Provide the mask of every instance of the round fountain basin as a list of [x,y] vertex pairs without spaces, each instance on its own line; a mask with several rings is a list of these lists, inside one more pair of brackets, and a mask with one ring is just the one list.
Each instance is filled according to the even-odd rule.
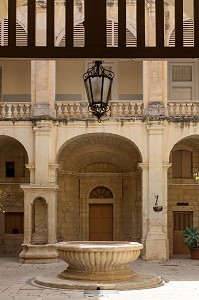
[[121,290],[136,289],[154,287],[160,284],[162,281],[159,276],[155,275],[134,272],[132,269],[131,263],[137,259],[143,246],[141,244],[134,242],[113,241],[94,242],[80,241],[76,242],[62,242],[55,244],[60,258],[68,264],[68,268],[60,274],[52,273],[48,275],[41,275],[36,277],[34,281],[37,285],[58,288],[93,290],[99,289],[106,290]]
[[130,264],[137,259],[140,254],[140,250],[143,248],[142,244],[134,242],[123,242],[102,241],[98,242],[61,242],[56,245],[58,251],[59,257],[65,261],[70,266],[60,275],[66,278],[80,279],[91,280],[113,280],[117,280],[133,278],[135,275],[131,268]]

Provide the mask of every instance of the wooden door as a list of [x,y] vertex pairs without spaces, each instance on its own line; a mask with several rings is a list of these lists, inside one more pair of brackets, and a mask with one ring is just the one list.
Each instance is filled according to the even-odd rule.
[[183,243],[183,231],[186,226],[190,226],[189,227],[193,226],[193,212],[184,211],[181,211],[177,212],[173,212],[173,254],[187,254],[189,253],[189,249]]
[[113,239],[113,204],[90,204],[89,207],[89,240],[92,241],[112,241]]

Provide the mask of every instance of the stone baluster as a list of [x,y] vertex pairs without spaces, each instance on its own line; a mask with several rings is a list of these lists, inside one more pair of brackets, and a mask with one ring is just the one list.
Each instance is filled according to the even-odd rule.
[[187,116],[191,116],[192,114],[192,103],[187,103]]
[[20,104],[18,105],[19,109],[19,115],[22,117],[24,117],[25,113],[24,112],[24,104]]
[[116,117],[117,113],[117,103],[112,103],[111,106],[111,117]]
[[86,104],[84,102],[82,105],[82,117],[86,117],[88,112],[88,109]]
[[63,103],[57,103],[57,115],[58,117],[62,115],[62,109]]
[[142,115],[142,103],[137,103],[137,114],[138,116]]
[[130,102],[130,114],[131,116],[135,116],[135,102]]
[[4,116],[6,115],[6,106],[7,105],[3,104],[1,106],[1,115]]
[[17,111],[18,105],[17,104],[13,104],[13,115],[15,118],[18,114],[18,109]]
[[197,104],[194,103],[192,107],[192,112],[193,116],[197,116]]
[[76,116],[79,117],[81,112],[80,111],[80,104],[78,101],[76,104]]
[[69,114],[72,118],[73,117],[75,116],[75,109],[74,102],[73,102],[69,104]]
[[12,104],[7,104],[8,111],[7,112],[7,116],[10,117],[12,116]]
[[130,103],[126,102],[124,104],[124,114],[125,116],[129,116],[129,104]]
[[176,103],[176,112],[175,116],[180,116],[181,115],[180,110],[180,104]]
[[121,117],[123,114],[123,104],[124,103],[120,102],[118,104],[118,117]]
[[27,115],[30,116],[31,114],[31,104],[27,105]]
[[173,116],[174,114],[174,103],[169,103],[168,106],[169,116]]
[[181,106],[181,115],[184,116],[186,115],[186,107],[187,109],[186,103],[182,103]]
[[65,103],[63,111],[64,116],[68,116],[69,115],[68,108],[69,104],[67,103]]

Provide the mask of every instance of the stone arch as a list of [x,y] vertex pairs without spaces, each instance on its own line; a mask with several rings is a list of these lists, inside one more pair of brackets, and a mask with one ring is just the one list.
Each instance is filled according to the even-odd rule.
[[74,144],[74,149],[78,143],[86,138],[95,139],[95,137],[100,136],[106,136],[112,138],[119,138],[120,142],[121,140],[121,145],[123,141],[124,142],[132,145],[132,147],[136,147],[135,148],[139,154],[140,158],[140,161],[143,161],[143,155],[138,145],[133,141],[128,138],[116,134],[110,133],[96,132],[98,133],[89,133],[85,134],[77,135],[71,138],[66,141],[62,141],[64,142],[62,143],[57,151],[56,157],[56,161],[57,163],[60,158],[60,155],[63,149],[72,143]]

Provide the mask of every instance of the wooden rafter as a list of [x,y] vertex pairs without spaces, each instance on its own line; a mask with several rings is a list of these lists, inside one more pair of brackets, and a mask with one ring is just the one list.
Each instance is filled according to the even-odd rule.
[[74,0],[66,0],[65,11],[65,27],[66,43],[65,47],[55,47],[55,19],[55,0],[47,0],[47,11],[46,46],[36,46],[36,0],[28,0],[28,23],[27,27],[28,35],[28,45],[23,47],[16,46],[16,0],[8,0],[8,46],[0,46],[0,57],[11,58],[80,58],[123,58],[154,59],[177,58],[199,58],[199,0],[194,0],[194,47],[183,47],[183,0],[175,0],[175,47],[164,47],[164,0],[156,0],[155,4],[156,10],[156,46],[147,48],[145,40],[146,31],[145,28],[145,0],[136,0],[137,43],[137,47],[126,47],[126,0],[118,0],[118,47],[107,47],[106,40],[106,0],[100,0],[96,1],[90,0],[85,0],[85,19],[84,23],[85,29],[85,47],[74,47],[73,43],[74,25]]

